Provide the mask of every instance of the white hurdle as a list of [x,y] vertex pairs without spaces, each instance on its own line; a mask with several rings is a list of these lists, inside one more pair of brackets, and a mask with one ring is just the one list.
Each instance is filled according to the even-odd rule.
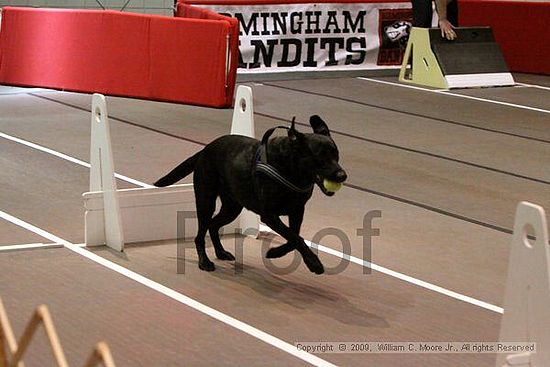
[[[178,234],[177,212],[195,212],[193,184],[174,185],[162,188],[148,187],[129,189],[117,189],[116,184],[110,135],[110,130],[105,97],[99,94],[94,94],[92,104],[92,118],[90,191],[83,194],[85,210],[85,246],[98,246],[105,245],[117,251],[123,251],[125,243],[143,242],[176,239]],[[251,87],[240,86],[237,90],[231,130],[232,134],[244,135],[254,137],[253,103]],[[236,228],[245,230],[246,234],[258,234],[259,220],[255,214],[245,211],[236,221],[225,227],[225,233],[234,232]],[[196,234],[197,226],[196,220],[188,219],[185,224],[185,238],[191,238]]]
[[[509,260],[507,282],[504,303],[504,312],[501,324],[500,337],[500,342],[531,342],[536,343],[536,353],[527,352],[515,354],[498,354],[496,367],[541,367],[550,366],[550,251],[548,243],[549,239],[545,213],[543,207],[527,202],[521,202],[517,207],[512,244]],[[534,229],[535,241],[529,242],[527,231],[528,225]]]
[[[231,130],[231,134],[236,135],[241,135],[253,138],[255,138],[255,132],[254,115],[252,89],[247,86],[239,86],[236,93],[235,103]],[[243,208],[243,211],[238,219],[239,226],[244,234],[252,236],[259,236],[260,221],[258,215]]]
[[[88,233],[86,230],[86,243],[107,243],[111,247],[119,251],[123,250],[124,243],[116,182],[114,175],[114,166],[110,133],[110,128],[105,97],[99,94],[94,94],[92,98],[90,165],[90,192],[101,191],[102,193],[101,203],[104,210],[101,220],[96,221],[96,230],[87,237]],[[94,215],[91,215],[89,219],[95,221]]]

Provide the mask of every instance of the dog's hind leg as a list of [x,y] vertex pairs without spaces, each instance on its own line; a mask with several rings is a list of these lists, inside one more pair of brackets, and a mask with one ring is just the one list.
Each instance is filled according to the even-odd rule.
[[[285,244],[275,247],[269,249],[266,254],[266,258],[279,258],[283,256],[296,249],[295,245],[290,242],[285,243]],[[299,235],[304,214],[304,208],[303,208],[289,215],[289,226],[291,230],[295,233]]]
[[205,244],[205,237],[209,227],[211,221],[211,217],[215,209],[215,197],[211,206],[209,205],[207,206],[203,204],[201,209],[197,204],[198,230],[197,235],[195,238],[195,243],[198,256],[199,266],[200,270],[210,271],[215,271],[215,266],[213,262],[211,262],[206,253]]
[[236,259],[230,252],[225,250],[220,240],[219,233],[220,228],[230,223],[238,217],[243,207],[231,199],[222,195],[221,199],[222,205],[219,212],[212,220],[209,227],[209,231],[215,250],[217,258],[221,260],[227,260],[231,261]]
[[207,257],[205,246],[205,236],[210,226],[216,205],[217,192],[216,188],[209,185],[207,181],[202,179],[202,172],[195,170],[194,181],[198,225],[198,231],[195,239],[195,243],[198,256],[199,268],[206,271],[215,271],[215,264]]

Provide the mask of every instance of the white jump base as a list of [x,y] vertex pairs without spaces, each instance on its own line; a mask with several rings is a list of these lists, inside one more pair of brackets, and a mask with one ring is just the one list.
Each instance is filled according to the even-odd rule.
[[[195,208],[194,192],[192,183],[161,188],[138,188],[117,190],[120,211],[122,218],[122,233],[125,243],[165,240],[176,238],[178,232],[176,216],[178,211],[189,211]],[[86,246],[108,245],[103,234],[99,229],[103,226],[102,222],[105,216],[104,205],[104,194],[100,191],[88,192],[84,194],[86,234]],[[197,221],[186,221],[186,239],[192,238],[197,230]]]
[[[177,212],[195,212],[195,202],[193,184],[174,185],[162,188],[151,187],[145,188],[117,189],[116,184],[110,133],[110,128],[105,97],[94,93],[92,103],[92,115],[90,191],[83,194],[85,213],[85,246],[100,246],[105,245],[117,251],[123,251],[125,244],[130,243],[178,239]],[[238,86],[231,129],[231,134],[254,137],[253,103],[251,87]],[[256,214],[243,210],[241,216],[234,222],[224,227],[224,233],[243,232],[250,235],[257,235],[259,231],[259,220]],[[185,239],[192,239],[197,233],[197,219],[186,219],[185,224]]]

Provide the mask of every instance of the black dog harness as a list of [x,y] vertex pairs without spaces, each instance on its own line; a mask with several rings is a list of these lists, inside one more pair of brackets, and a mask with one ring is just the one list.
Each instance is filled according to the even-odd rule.
[[[291,129],[285,126],[277,126],[266,131],[262,138],[261,143],[256,153],[256,154],[253,166],[253,173],[262,173],[289,189],[298,193],[307,193],[311,191],[313,187],[313,183],[303,188],[297,186],[285,178],[283,176],[277,169],[268,163],[268,148],[267,144],[270,137],[276,129],[281,128],[288,130]],[[294,126],[294,118],[291,125]]]

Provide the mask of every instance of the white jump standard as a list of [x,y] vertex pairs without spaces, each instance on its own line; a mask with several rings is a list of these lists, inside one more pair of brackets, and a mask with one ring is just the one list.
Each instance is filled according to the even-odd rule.
[[[517,206],[512,244],[509,259],[508,275],[504,303],[504,313],[501,323],[500,342],[531,342],[536,343],[536,353],[528,352],[508,355],[504,354],[498,354],[496,367],[543,367],[550,366],[550,255],[549,238],[545,213],[542,207],[528,202],[522,202]],[[529,241],[527,229],[529,225],[534,231],[535,241]]]
[[[193,184],[173,185],[165,188],[147,187],[128,189],[117,189],[115,177],[108,116],[105,97],[99,94],[93,94],[92,113],[90,191],[83,194],[85,210],[85,246],[98,246],[105,245],[118,251],[123,251],[126,243],[176,239],[178,235],[177,211],[195,211],[195,202]],[[253,137],[254,131],[252,91],[250,87],[240,86],[237,91],[231,133]],[[236,230],[255,235],[259,233],[259,219],[255,214],[244,211],[237,220],[225,227],[228,234]],[[188,238],[192,238],[197,231],[197,220],[190,220],[185,222]]]

